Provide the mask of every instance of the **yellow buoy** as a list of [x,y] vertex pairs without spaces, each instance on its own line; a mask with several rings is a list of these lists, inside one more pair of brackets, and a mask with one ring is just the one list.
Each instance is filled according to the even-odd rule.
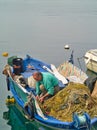
[[15,103],[15,99],[13,98],[7,98],[6,101],[6,103]]
[[4,52],[3,51],[2,56],[7,57],[8,56],[8,52]]

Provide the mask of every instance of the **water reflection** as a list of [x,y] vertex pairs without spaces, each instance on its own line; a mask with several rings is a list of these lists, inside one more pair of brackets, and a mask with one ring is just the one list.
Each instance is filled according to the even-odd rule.
[[[9,104],[11,105],[7,105],[8,109],[8,111],[4,112],[3,113],[3,119],[7,120],[7,123],[10,127],[11,125],[11,130],[54,130],[49,128],[48,128],[39,124],[38,122],[34,121],[29,121],[29,120],[25,118],[23,111],[20,110],[18,105],[16,104]],[[90,129],[92,130],[96,130],[97,126],[97,124],[96,124]]]
[[3,113],[3,119],[7,120],[7,124],[11,126],[11,130],[51,130],[39,124],[38,122],[34,121],[30,121],[27,119],[26,119],[22,110],[20,110],[19,106],[16,104],[9,104],[11,105],[7,105],[8,109],[8,111],[4,112]]
[[[7,120],[7,125],[11,126],[11,130],[19,130],[17,129],[22,130],[52,130],[52,129],[45,127],[39,124],[38,122],[34,121],[29,121],[29,120],[25,118],[25,116],[23,112],[17,104],[9,104],[11,105],[7,105],[8,111],[4,112],[3,113],[3,119]],[[86,70],[86,72],[89,77],[93,77],[97,76],[97,74],[96,74],[93,72],[89,70]],[[96,124],[90,129],[92,130],[96,130],[97,128],[97,124]]]

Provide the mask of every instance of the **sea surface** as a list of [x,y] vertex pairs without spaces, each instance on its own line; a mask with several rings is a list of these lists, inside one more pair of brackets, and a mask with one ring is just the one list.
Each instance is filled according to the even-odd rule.
[[[85,66],[83,57],[86,52],[91,49],[97,49],[97,0],[0,0],[0,130],[48,130],[41,125],[35,123],[31,124],[23,119],[22,116],[16,116],[13,110],[15,108],[16,111],[18,111],[14,105],[10,106],[6,106],[5,100],[9,94],[11,97],[11,93],[7,91],[5,77],[2,73],[4,66],[7,62],[7,58],[2,56],[2,52],[9,52],[9,57],[15,55],[22,57],[24,57],[28,54],[35,58],[40,59],[47,63],[53,63],[56,67],[62,63],[69,58],[73,49],[74,52],[74,61],[75,65],[79,67],[85,71],[87,71]],[[70,50],[64,50],[64,46],[68,44],[70,46]],[[97,125],[93,129],[91,130],[97,130]],[[79,63],[78,61],[79,58]],[[93,73],[88,73],[91,74]]]

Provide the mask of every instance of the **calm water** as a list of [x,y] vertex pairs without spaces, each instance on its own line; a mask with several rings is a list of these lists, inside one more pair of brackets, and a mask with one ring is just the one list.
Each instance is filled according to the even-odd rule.
[[[9,56],[15,55],[24,56],[27,54],[31,55],[31,56],[42,60],[48,63],[52,63],[56,65],[57,66],[65,60],[67,59],[70,54],[71,50],[74,50],[75,63],[78,67],[79,65],[77,59],[78,58],[83,56],[87,50],[97,48],[97,0],[0,0],[0,54],[5,51],[9,52]],[[2,75],[2,70],[4,66],[6,63],[6,58],[5,58],[0,55],[0,73],[1,71],[0,78],[0,130],[17,130],[18,128],[18,123],[20,127],[20,130],[31,130],[31,128],[35,130],[39,127],[32,125],[26,128],[22,125],[26,123],[24,121],[22,124],[20,118],[18,122],[17,124],[14,128],[13,125],[3,118],[3,112],[7,112],[8,110],[7,106],[5,104],[5,100],[7,96],[7,95],[11,95],[11,93],[7,91],[6,87],[5,76]],[[69,51],[64,51],[64,45],[69,44],[71,48]],[[85,68],[83,59],[80,59],[81,66],[86,72],[86,68]],[[44,130],[46,128],[40,127],[38,128]],[[96,128],[93,128],[93,130],[96,130]]]

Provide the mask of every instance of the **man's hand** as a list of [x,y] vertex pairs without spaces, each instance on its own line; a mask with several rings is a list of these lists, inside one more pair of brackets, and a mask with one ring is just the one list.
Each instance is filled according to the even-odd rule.
[[37,95],[36,98],[36,100],[39,100],[39,95]]
[[39,98],[39,100],[42,104],[44,101],[44,96],[43,96]]
[[36,98],[39,102],[43,103],[46,97],[47,99],[47,97],[51,95],[48,93],[44,94],[46,95],[39,95],[41,96],[37,95]]
[[39,102],[43,103],[44,99],[44,96],[41,96],[37,95],[36,98]]

